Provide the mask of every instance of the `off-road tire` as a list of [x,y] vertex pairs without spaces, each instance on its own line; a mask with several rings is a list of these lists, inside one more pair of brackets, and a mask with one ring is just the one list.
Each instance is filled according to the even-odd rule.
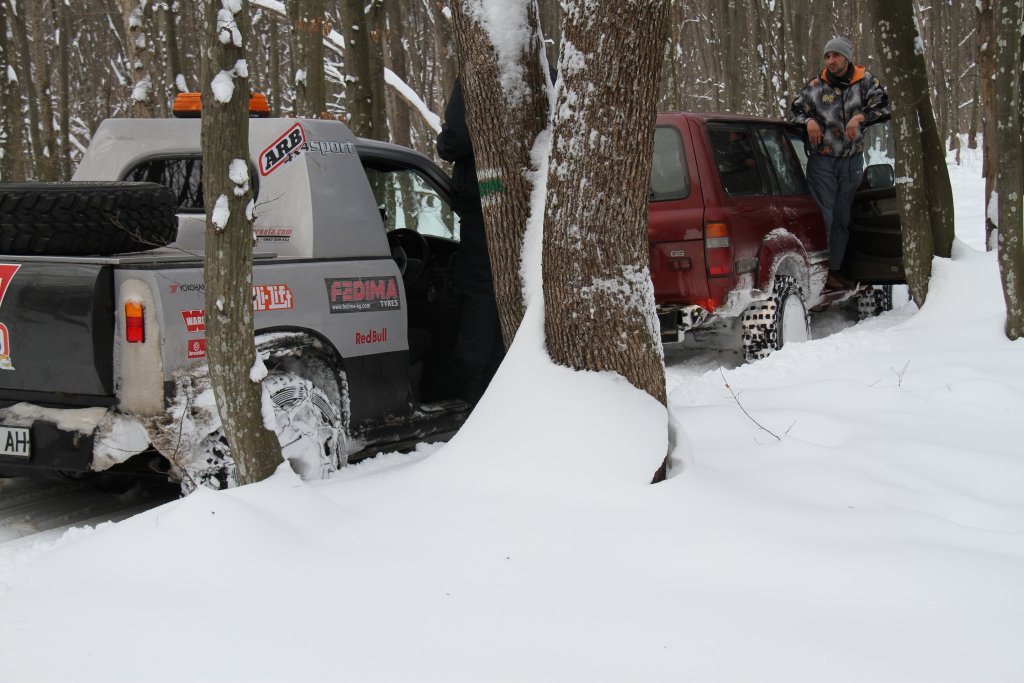
[[0,183],[0,253],[11,255],[66,255],[70,256],[101,255],[143,251],[167,245],[174,241],[177,235],[176,199],[171,189],[156,183],[112,182],[50,182],[46,183]]
[[741,320],[742,334],[742,350],[745,360],[749,362],[766,357],[790,341],[804,341],[810,338],[809,323],[802,291],[795,279],[789,276],[778,276],[775,281],[772,294],[769,298],[753,302],[744,312]]
[[[341,411],[331,401],[327,394],[311,381],[291,372],[273,372],[264,379],[264,385],[274,406],[277,434],[281,446],[283,459],[290,461],[293,468],[304,480],[324,479],[346,463],[348,454],[347,423]],[[198,446],[203,459],[182,477],[181,484],[182,495],[187,495],[199,486],[219,490],[236,487],[239,483],[235,464],[222,428],[218,428],[204,439]]]
[[875,285],[857,295],[857,310],[859,319],[862,320],[880,315],[882,313],[893,309],[893,285]]

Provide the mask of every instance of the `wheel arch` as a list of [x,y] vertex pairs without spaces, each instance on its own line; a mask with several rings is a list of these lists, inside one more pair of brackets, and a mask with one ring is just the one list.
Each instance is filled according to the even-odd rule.
[[297,374],[309,380],[326,393],[329,399],[340,407],[345,428],[348,429],[351,412],[347,378],[344,358],[335,346],[322,334],[307,328],[282,326],[258,329],[255,334],[256,347],[269,370],[279,369]]
[[775,231],[763,240],[759,253],[758,274],[758,287],[763,291],[771,291],[778,277],[783,276],[793,277],[805,298],[810,290],[809,275],[810,271],[809,260],[805,248],[795,236],[785,231]]

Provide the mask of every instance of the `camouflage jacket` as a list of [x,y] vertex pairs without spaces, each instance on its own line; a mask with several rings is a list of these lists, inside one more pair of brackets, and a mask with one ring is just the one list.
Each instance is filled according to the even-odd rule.
[[[806,153],[837,157],[846,157],[863,151],[863,127],[887,120],[890,114],[888,96],[877,78],[862,66],[855,66],[848,84],[842,85],[829,78],[826,70],[808,82],[793,102],[791,108],[793,121],[805,127],[808,120],[815,119],[822,128],[823,138],[819,146],[806,142]],[[847,123],[855,114],[861,114],[865,117],[860,135],[849,141],[844,134]]]

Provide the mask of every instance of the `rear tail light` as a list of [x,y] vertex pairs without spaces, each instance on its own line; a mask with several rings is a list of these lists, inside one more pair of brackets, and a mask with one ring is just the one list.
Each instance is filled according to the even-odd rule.
[[726,276],[732,273],[732,256],[731,241],[728,230],[728,225],[723,222],[710,222],[705,225],[705,244],[707,271],[709,276]]
[[144,307],[140,302],[126,302],[124,306],[126,326],[125,327],[125,338],[128,343],[140,343],[145,342]]

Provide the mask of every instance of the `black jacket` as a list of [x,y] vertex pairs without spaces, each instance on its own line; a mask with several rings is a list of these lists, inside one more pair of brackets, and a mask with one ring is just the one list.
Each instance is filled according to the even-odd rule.
[[461,85],[461,81],[457,79],[444,114],[444,121],[441,132],[437,138],[437,150],[440,157],[447,161],[453,162],[452,187],[457,204],[455,208],[461,211],[481,209],[481,202],[471,139],[466,121],[466,111]]

